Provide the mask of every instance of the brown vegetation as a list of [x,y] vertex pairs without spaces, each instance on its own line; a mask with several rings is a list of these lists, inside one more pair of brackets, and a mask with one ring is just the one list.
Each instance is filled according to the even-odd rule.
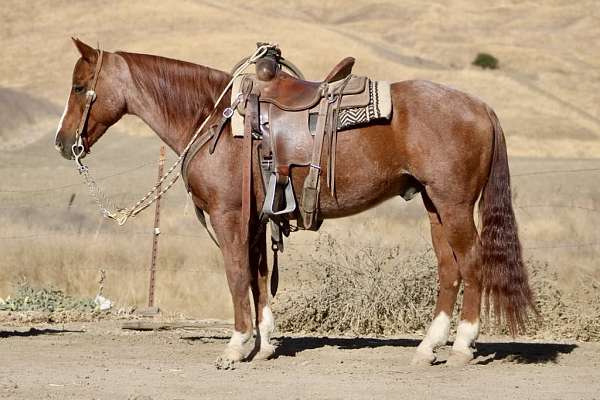
[[[412,333],[422,333],[428,328],[435,304],[437,274],[435,257],[430,250],[414,256],[403,256],[399,247],[372,247],[354,248],[343,244],[325,233],[315,244],[312,261],[300,266],[311,271],[298,284],[283,291],[275,304],[279,329],[283,331],[352,335],[394,335]],[[600,340],[600,282],[581,278],[578,293],[561,290],[557,273],[551,272],[548,264],[529,260],[527,264],[536,297],[536,305],[540,313],[540,320],[530,324],[528,336],[550,339]],[[505,326],[495,326],[493,314],[483,327],[483,334],[507,334]]]

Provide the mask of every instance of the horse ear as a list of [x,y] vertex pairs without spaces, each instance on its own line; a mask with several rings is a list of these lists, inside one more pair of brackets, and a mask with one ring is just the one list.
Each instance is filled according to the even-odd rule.
[[86,61],[92,64],[96,62],[98,55],[98,51],[80,40],[72,37],[72,40],[80,53],[82,58]]

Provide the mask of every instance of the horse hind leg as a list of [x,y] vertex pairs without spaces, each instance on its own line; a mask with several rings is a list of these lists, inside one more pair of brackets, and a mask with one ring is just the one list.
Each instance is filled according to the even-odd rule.
[[439,215],[433,203],[425,191],[422,191],[422,197],[430,219],[432,242],[438,263],[439,288],[434,317],[425,337],[418,347],[412,361],[414,366],[429,365],[436,361],[435,348],[446,344],[449,335],[450,323],[461,279],[458,265],[443,229]]
[[254,301],[256,328],[256,340],[254,349],[248,358],[255,360],[262,360],[270,358],[274,353],[276,348],[270,341],[273,332],[275,328],[274,318],[269,303],[268,280],[267,248],[266,245],[266,233],[263,232],[259,234],[256,245],[251,250],[250,260],[252,275],[251,287]]
[[457,332],[450,356],[445,365],[450,366],[462,366],[470,362],[473,358],[473,345],[479,333],[481,298],[482,294],[481,277],[480,243],[473,216],[473,205],[455,202],[438,202],[434,200],[440,214],[443,230],[457,262],[464,288],[463,301]]

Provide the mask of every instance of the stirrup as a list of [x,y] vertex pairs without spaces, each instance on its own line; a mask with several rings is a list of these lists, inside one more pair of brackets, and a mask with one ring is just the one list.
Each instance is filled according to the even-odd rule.
[[268,185],[262,212],[268,216],[273,216],[285,214],[293,212],[296,208],[296,203],[291,180],[288,176],[284,188],[284,194],[285,204],[283,208],[279,210],[274,209],[276,208],[275,200],[277,188],[277,182],[278,178],[276,173],[272,173]]

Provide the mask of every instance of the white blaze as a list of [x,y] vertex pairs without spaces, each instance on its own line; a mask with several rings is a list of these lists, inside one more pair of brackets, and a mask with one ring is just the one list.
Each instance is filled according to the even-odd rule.
[[60,119],[59,123],[55,136],[55,141],[54,141],[56,144],[56,140],[59,133],[62,128],[63,122],[65,117],[67,113],[70,100],[70,92],[62,115]]

